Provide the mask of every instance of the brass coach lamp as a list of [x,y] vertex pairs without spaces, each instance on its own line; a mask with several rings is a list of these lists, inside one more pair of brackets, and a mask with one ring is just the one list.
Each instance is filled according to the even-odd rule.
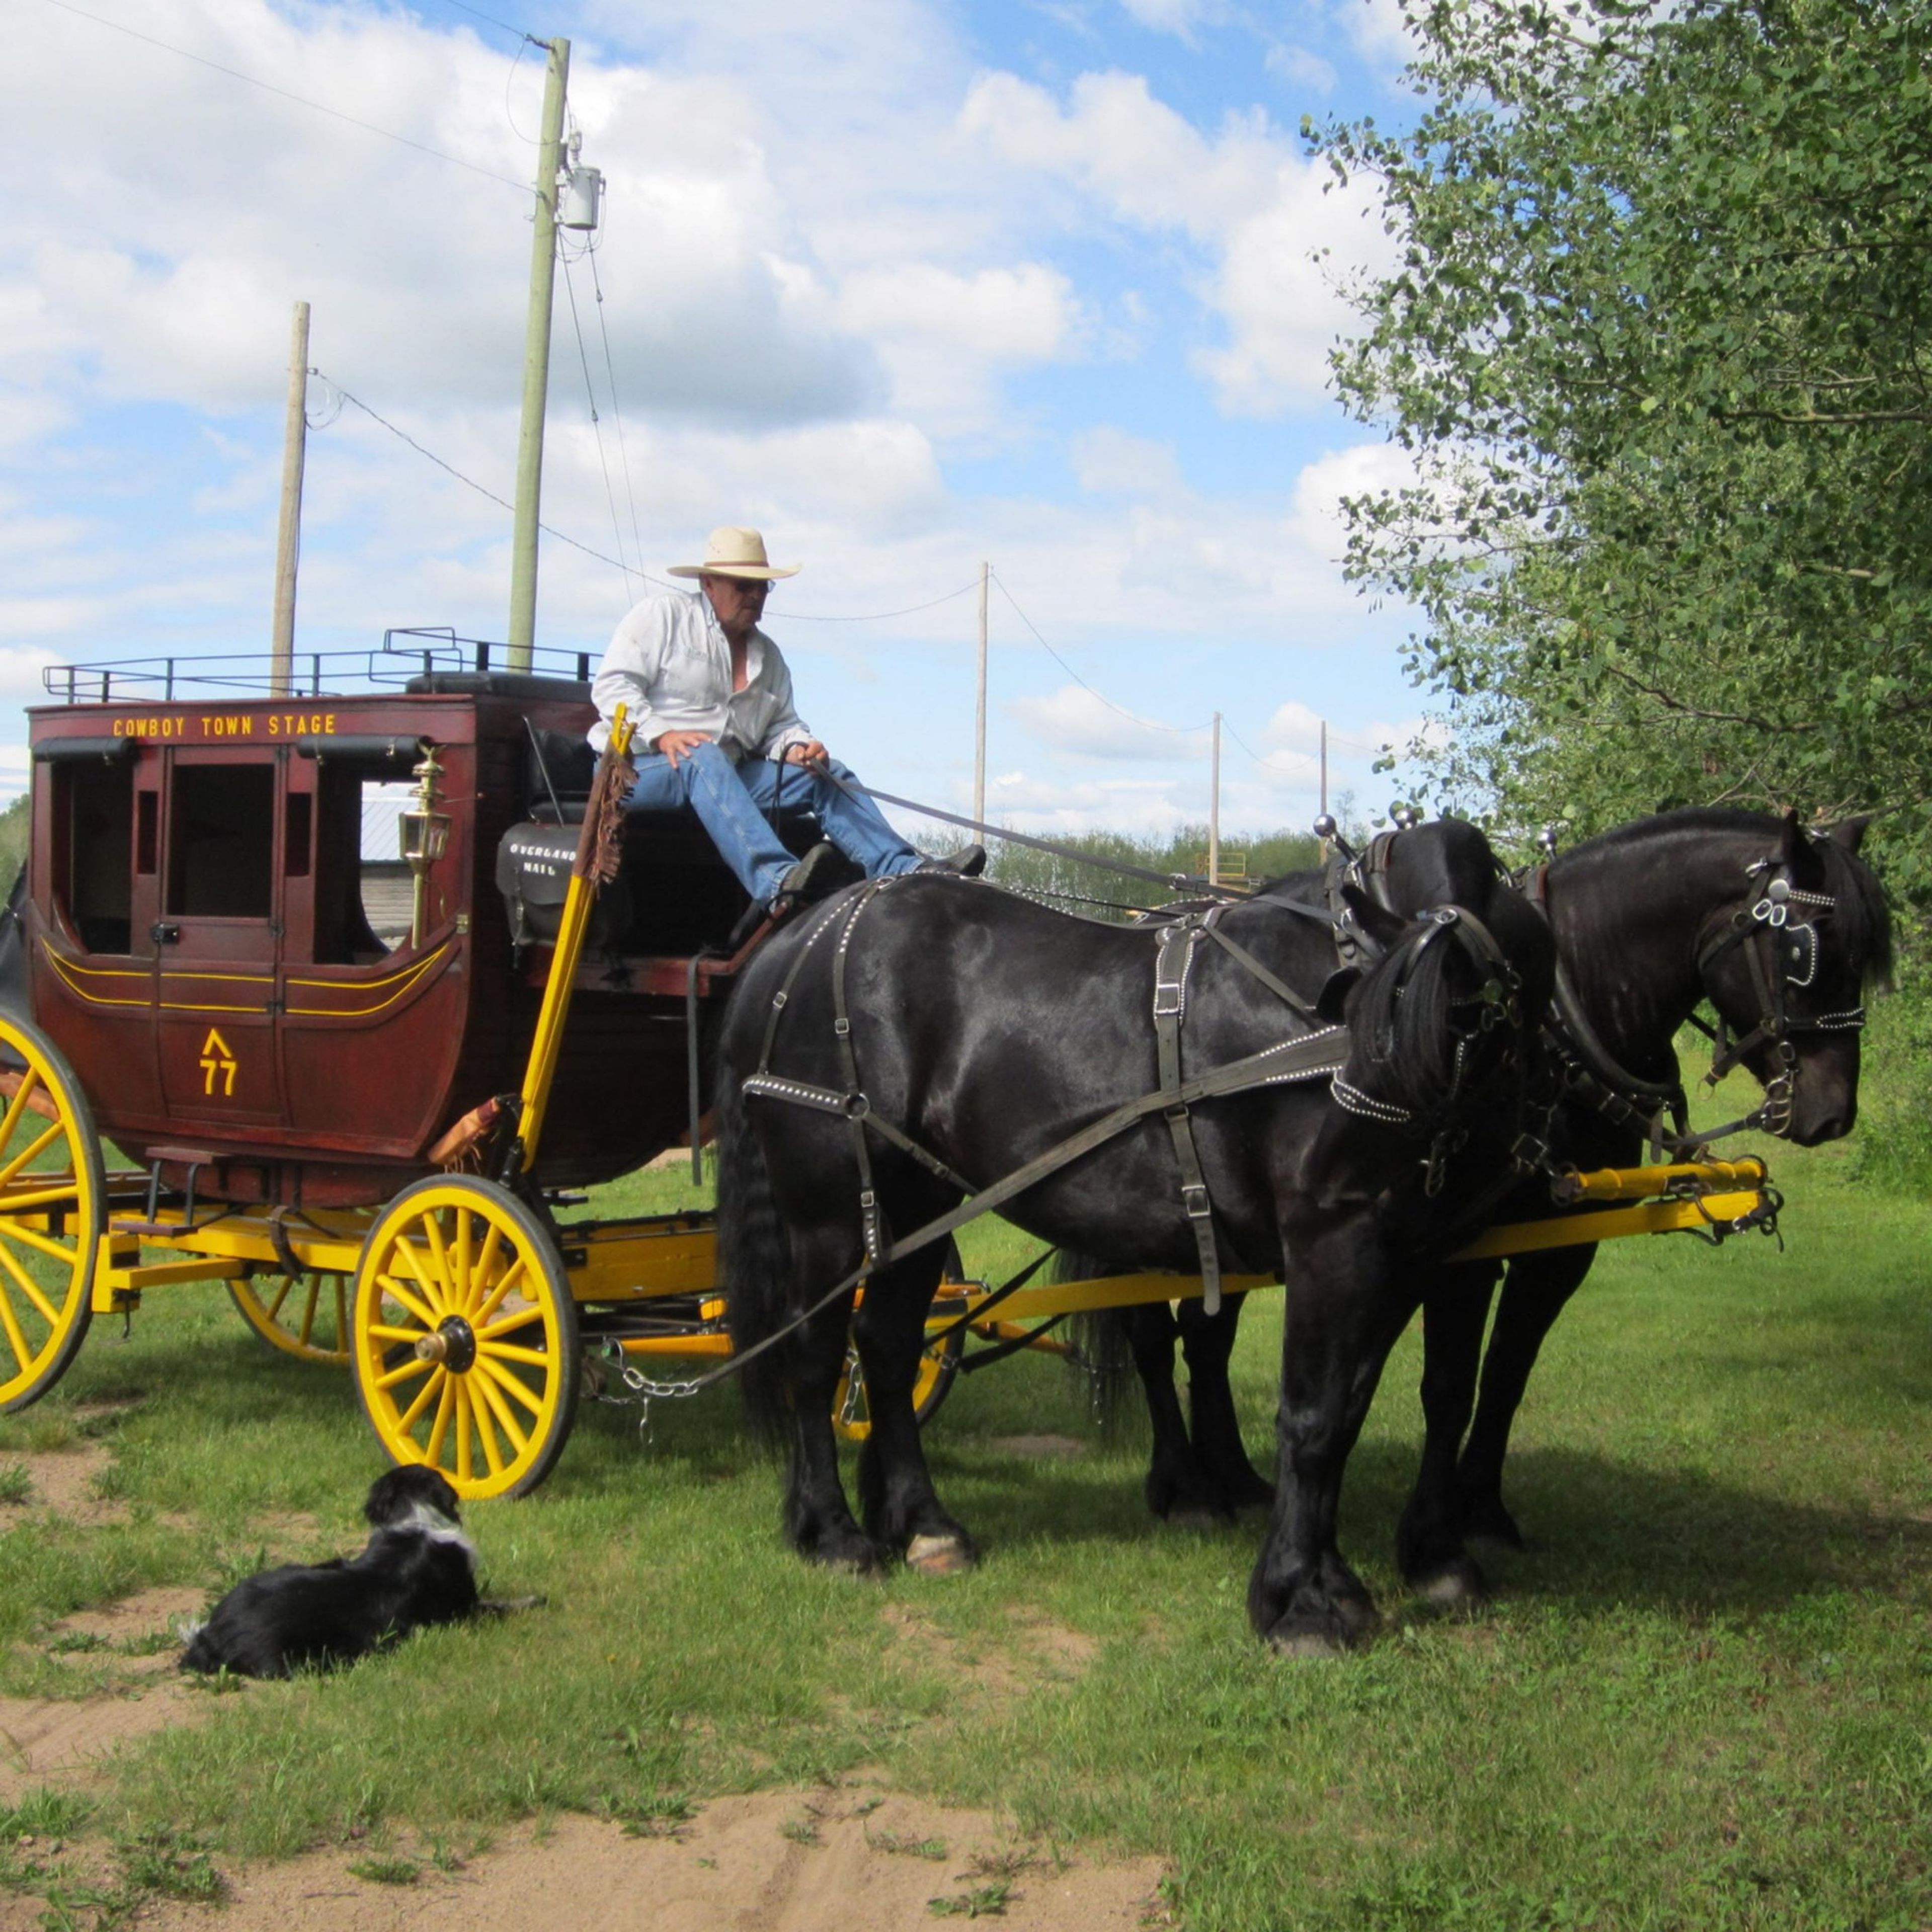
[[410,806],[398,815],[400,854],[414,874],[411,932],[411,946],[420,946],[427,922],[428,872],[446,851],[452,820],[448,814],[438,810],[437,781],[443,772],[430,741],[423,740],[420,746],[424,755],[412,771],[418,784]]

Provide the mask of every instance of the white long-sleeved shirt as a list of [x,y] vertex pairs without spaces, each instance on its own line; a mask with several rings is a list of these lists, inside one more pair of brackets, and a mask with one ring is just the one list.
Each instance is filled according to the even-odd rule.
[[746,687],[734,692],[730,646],[703,590],[657,594],[639,602],[620,620],[592,686],[599,716],[587,736],[601,754],[618,704],[626,704],[639,751],[668,730],[699,730],[713,736],[734,760],[747,755],[778,758],[790,744],[812,742],[812,734],[794,709],[790,675],[774,642],[756,628],[748,641]]

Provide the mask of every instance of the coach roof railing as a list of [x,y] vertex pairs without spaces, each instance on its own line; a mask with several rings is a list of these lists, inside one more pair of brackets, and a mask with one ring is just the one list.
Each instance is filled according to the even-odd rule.
[[[275,663],[268,652],[144,658],[44,667],[41,681],[50,695],[65,703],[172,702],[187,698],[318,698],[398,688],[417,678],[455,674],[489,674],[507,670],[508,645],[460,636],[448,626],[387,629],[380,649],[298,652],[278,688]],[[594,664],[592,653],[538,645],[526,669],[536,674],[578,682],[588,681]]]

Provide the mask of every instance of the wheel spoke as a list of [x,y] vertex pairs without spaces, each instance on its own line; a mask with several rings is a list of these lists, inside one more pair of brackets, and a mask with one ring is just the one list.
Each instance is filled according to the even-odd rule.
[[492,1341],[542,1319],[544,1312],[541,1306],[533,1305],[487,1326],[477,1328],[476,1332],[480,1340]]
[[520,1255],[514,1257],[501,1278],[495,1284],[485,1299],[470,1318],[472,1324],[479,1327],[491,1316],[526,1272],[525,1258]]
[[465,1382],[463,1378],[452,1378],[455,1388],[456,1464],[458,1481],[468,1481],[472,1479],[472,1462],[470,1415],[470,1400]]
[[[490,1282],[500,1264],[503,1240],[502,1230],[493,1222],[487,1225],[484,1236],[475,1262],[472,1278],[480,1290],[484,1284]],[[471,1316],[472,1321],[482,1318],[480,1311]]]
[[492,1334],[482,1338],[482,1355],[548,1369],[554,1358],[550,1352],[496,1340]]
[[272,1320],[277,1317],[283,1304],[294,1287],[295,1276],[285,1274],[281,1278],[281,1288],[272,1301],[265,1304],[266,1312]]
[[436,1280],[427,1282],[434,1294],[440,1287],[442,1310],[445,1313],[460,1312],[461,1298],[452,1268],[450,1252],[442,1220],[438,1214],[425,1215],[419,1224],[428,1243]]
[[10,1190],[0,1193],[0,1210],[11,1214],[58,1204],[77,1202],[80,1190],[70,1176],[59,1176],[58,1184],[16,1192]]
[[10,1238],[70,1269],[79,1264],[80,1252],[79,1240],[64,1244],[31,1227],[26,1222],[13,1220],[0,1212],[0,1237]]
[[[520,1427],[494,1385],[490,1373],[473,1378],[474,1388],[482,1394],[502,1432],[514,1444],[516,1455],[522,1456],[528,1448],[528,1436]],[[488,1364],[478,1364],[488,1369]]]
[[490,1360],[488,1355],[479,1354],[476,1367],[482,1372],[478,1380],[493,1393],[497,1386],[513,1395],[526,1408],[533,1417],[542,1418],[542,1403],[520,1380]]
[[8,1104],[4,1115],[0,1115],[0,1146],[4,1146],[11,1136],[22,1113],[31,1106],[32,1096],[40,1084],[40,1076],[36,1069],[29,1063],[23,1070],[20,1088]]
[[18,1173],[65,1132],[65,1123],[58,1120],[45,1128],[28,1146],[0,1166],[0,1186],[11,1181]]
[[308,1288],[299,1333],[299,1341],[304,1348],[310,1346],[320,1286],[320,1276],[310,1276],[308,1279]]
[[433,1330],[439,1326],[437,1318],[423,1303],[415,1298],[392,1274],[384,1273],[377,1276],[378,1282],[386,1295],[392,1298],[418,1322],[422,1330]]
[[424,1332],[421,1328],[402,1328],[388,1324],[370,1323],[366,1331],[370,1338],[386,1342],[398,1342],[412,1346]]
[[370,1384],[374,1388],[386,1390],[398,1385],[412,1376],[424,1374],[436,1364],[412,1356],[407,1360],[374,1378]]
[[[6,1245],[4,1239],[0,1239],[0,1263],[11,1276],[22,1293],[32,1304],[50,1327],[58,1327],[61,1313],[46,1298],[40,1285],[26,1274]],[[6,1231],[0,1226],[0,1233]]]
[[431,1399],[446,1388],[449,1378],[446,1368],[441,1363],[433,1365],[434,1372],[398,1420],[398,1434],[408,1436]]
[[[438,1308],[443,1303],[439,1283],[432,1278],[432,1270],[426,1268],[418,1244],[405,1234],[395,1240],[392,1250],[393,1258],[406,1262],[411,1274],[415,1276],[428,1306]],[[425,1315],[425,1324],[435,1327],[440,1315]]]
[[472,1378],[470,1389],[470,1404],[478,1437],[491,1476],[500,1476],[503,1468],[502,1457],[488,1400],[487,1384]]
[[476,1290],[473,1252],[474,1210],[460,1205],[455,1210],[455,1241],[454,1247],[452,1308],[458,1314],[466,1314]]
[[338,1350],[346,1352],[350,1331],[347,1298],[347,1276],[338,1274],[334,1282],[337,1321],[335,1334]]
[[18,1318],[4,1288],[0,1288],[0,1328],[3,1328],[9,1345],[22,1372],[29,1368],[34,1358],[20,1328]]
[[424,1450],[424,1460],[433,1466],[440,1466],[441,1454],[454,1405],[458,1381],[437,1364],[442,1377],[440,1394],[430,1432]]

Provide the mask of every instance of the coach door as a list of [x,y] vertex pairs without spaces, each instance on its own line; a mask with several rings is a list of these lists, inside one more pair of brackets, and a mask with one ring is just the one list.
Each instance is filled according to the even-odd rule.
[[164,1106],[188,1138],[197,1118],[212,1125],[280,1124],[284,1115],[274,1019],[284,923],[282,853],[285,812],[280,750],[179,747],[165,751],[158,832],[158,910],[146,935],[154,954],[158,1043]]

